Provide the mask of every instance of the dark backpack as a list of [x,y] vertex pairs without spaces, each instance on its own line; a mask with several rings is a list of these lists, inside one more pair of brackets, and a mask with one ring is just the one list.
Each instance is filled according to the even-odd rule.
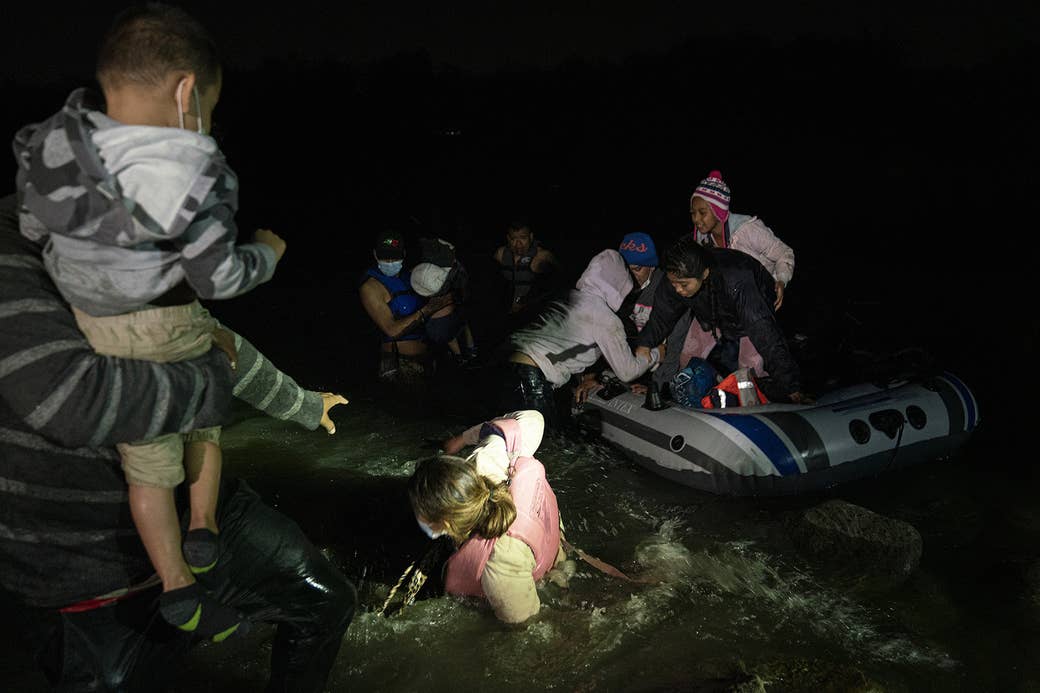
[[419,238],[419,262],[428,262],[446,268],[451,268],[455,266],[457,260],[454,245],[440,238]]

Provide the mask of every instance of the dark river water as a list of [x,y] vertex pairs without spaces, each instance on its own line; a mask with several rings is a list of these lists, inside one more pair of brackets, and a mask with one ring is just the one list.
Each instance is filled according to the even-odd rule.
[[[1033,159],[1018,153],[1035,125],[1019,101],[1036,72],[1013,52],[994,70],[925,72],[893,62],[902,45],[801,46],[781,61],[764,47],[721,44],[618,70],[576,64],[551,74],[518,74],[497,81],[434,75],[408,58],[366,77],[330,67],[229,74],[218,121],[227,128],[220,145],[242,177],[241,238],[258,226],[273,228],[289,240],[289,251],[271,284],[210,308],[308,388],[343,392],[352,402],[334,411],[339,433],[332,438],[239,409],[224,432],[225,473],[242,477],[289,517],[358,585],[361,602],[329,681],[329,691],[985,691],[1040,692],[1040,482],[1033,445],[1035,376],[1040,330],[1028,297],[1036,294],[1032,256],[1016,249],[1012,211],[1032,208],[1036,189]],[[429,548],[408,507],[403,487],[417,460],[436,451],[431,443],[497,413],[484,406],[493,381],[479,373],[446,387],[388,392],[371,382],[376,334],[358,306],[356,277],[370,262],[370,240],[386,227],[454,240],[474,280],[476,299],[490,298],[491,257],[512,214],[533,219],[539,239],[557,254],[573,281],[593,253],[635,230],[654,233],[659,249],[690,229],[687,201],[699,178],[719,165],[734,186],[734,211],[759,213],[798,254],[798,271],[780,318],[795,312],[833,329],[848,311],[818,311],[808,297],[869,297],[883,314],[872,333],[861,312],[841,325],[856,324],[856,342],[893,333],[940,349],[943,365],[977,390],[983,423],[960,454],[805,497],[733,500],[681,487],[637,466],[595,436],[573,431],[549,434],[538,455],[559,498],[568,540],[628,573],[655,578],[652,584],[621,583],[581,563],[568,589],[546,587],[541,614],[522,627],[503,626],[486,610],[430,593],[390,619],[375,615],[403,570]],[[786,529],[790,516],[833,497],[912,524],[924,538],[921,565],[908,579],[880,590],[837,576],[799,555]],[[172,688],[179,693],[260,691],[266,681],[273,631],[260,625],[248,636],[196,648]],[[17,627],[0,631],[0,691],[44,691]],[[4,132],[52,114],[68,92],[54,85],[17,88],[9,84]],[[739,108],[706,114],[696,78],[726,55],[724,88],[741,96]],[[285,107],[269,118],[250,96],[274,84]],[[315,147],[292,132],[331,122],[336,128]]]
[[[563,690],[568,691],[746,690],[1025,691],[1040,688],[1040,615],[1024,591],[1023,572],[1036,555],[1037,513],[1032,499],[1015,493],[1009,479],[986,476],[988,439],[981,431],[958,456],[837,488],[825,496],[766,500],[723,498],[681,487],[637,466],[593,436],[574,431],[548,435],[539,453],[558,496],[570,541],[627,572],[655,578],[657,583],[634,585],[613,579],[581,563],[569,589],[545,588],[541,615],[522,627],[502,626],[489,611],[433,595],[388,618],[376,614],[401,571],[427,547],[408,509],[403,486],[416,460],[432,452],[431,439],[441,439],[470,423],[462,400],[413,390],[407,401],[389,409],[384,394],[369,387],[338,413],[339,433],[331,438],[242,411],[224,438],[228,472],[247,478],[273,505],[298,520],[315,542],[359,584],[362,606],[346,637],[328,687],[333,691]],[[902,584],[879,591],[833,578],[799,556],[785,530],[785,518],[826,498],[840,498],[914,525],[924,537],[924,555],[919,569]],[[258,691],[265,677],[272,631],[263,629],[237,642],[199,647],[177,691]]]
[[[425,590],[414,605],[388,618],[377,615],[392,585],[430,547],[407,506],[404,486],[417,460],[435,452],[436,442],[496,413],[487,407],[494,380],[486,371],[438,380],[433,386],[398,389],[372,383],[373,344],[354,322],[334,325],[329,294],[303,312],[299,308],[312,293],[276,308],[244,296],[239,314],[219,316],[253,339],[274,361],[309,388],[343,392],[352,402],[333,411],[339,430],[334,437],[268,418],[241,404],[223,434],[225,473],[246,479],[272,505],[298,522],[312,541],[359,586],[360,605],[329,680],[329,691],[561,690],[566,691],[1040,691],[1040,523],[1027,410],[981,386],[979,373],[950,368],[976,390],[983,423],[958,455],[837,487],[824,494],[768,499],[720,497],[680,486],[630,462],[623,453],[587,431],[569,430],[548,434],[538,454],[557,494],[570,542],[628,573],[654,579],[649,584],[622,583],[580,562],[567,590],[551,585],[542,590],[542,613],[524,626],[502,626],[489,611]],[[908,579],[880,589],[834,574],[800,555],[786,529],[789,517],[828,499],[841,499],[913,525],[923,537],[922,563]],[[263,690],[274,630],[261,625],[246,637],[196,647],[172,688],[178,692]],[[15,634],[8,634],[0,662],[0,679],[17,691],[45,690]],[[302,326],[291,340],[273,338],[285,326]],[[343,306],[353,305],[355,294],[343,292]]]
[[[481,419],[490,376],[479,372],[442,386],[394,389],[362,380],[340,386],[300,376],[311,387],[343,390],[351,404],[333,410],[339,432],[333,437],[265,417],[241,404],[224,434],[225,473],[245,478],[269,503],[297,521],[312,540],[359,586],[360,603],[329,681],[329,691],[557,690],[570,691],[1040,691],[1040,599],[1026,577],[1040,554],[1040,513],[1021,466],[1008,465],[1006,431],[980,396],[982,424],[959,455],[834,488],[826,494],[770,499],[724,498],[680,486],[637,466],[596,435],[574,429],[548,434],[538,454],[559,499],[568,538],[575,545],[630,574],[653,578],[652,584],[629,584],[580,563],[568,589],[545,587],[541,614],[524,626],[502,626],[489,611],[425,590],[414,605],[387,618],[377,615],[393,583],[430,546],[410,513],[404,489],[416,460],[435,452],[435,443]],[[833,497],[912,524],[924,537],[921,566],[906,580],[879,590],[836,576],[799,555],[785,527],[791,515]],[[274,630],[261,625],[245,637],[195,648],[174,687],[177,692],[263,690]],[[17,691],[43,690],[42,681],[10,641],[0,671]]]

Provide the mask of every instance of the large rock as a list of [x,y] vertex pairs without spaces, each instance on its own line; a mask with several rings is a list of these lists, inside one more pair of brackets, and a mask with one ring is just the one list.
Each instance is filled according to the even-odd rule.
[[880,515],[862,507],[840,500],[829,500],[796,516],[788,525],[792,540],[799,550],[812,561],[837,575],[853,578],[865,586],[887,587],[901,582],[917,569],[922,555],[923,543],[920,533],[909,523]]

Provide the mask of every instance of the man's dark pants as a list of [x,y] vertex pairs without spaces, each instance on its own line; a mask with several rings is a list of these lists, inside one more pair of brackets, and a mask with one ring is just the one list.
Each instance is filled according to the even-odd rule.
[[[266,505],[244,481],[226,480],[222,485],[218,516],[222,554],[215,568],[197,578],[218,600],[241,611],[249,620],[277,624],[271,659],[271,676],[268,691],[322,692],[356,606],[356,590],[343,574],[329,562],[290,519]],[[189,637],[165,623],[157,613],[158,587],[108,606],[77,613],[48,613],[43,615],[41,663],[57,691],[162,691],[192,643]]]

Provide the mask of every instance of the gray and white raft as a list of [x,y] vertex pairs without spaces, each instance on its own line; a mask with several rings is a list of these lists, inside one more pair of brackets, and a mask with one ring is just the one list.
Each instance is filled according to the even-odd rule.
[[897,468],[952,456],[980,423],[978,404],[970,389],[953,374],[947,373],[883,385],[863,384],[838,389],[821,397],[812,405],[772,404],[722,409],[686,409],[673,404],[656,412],[644,407],[644,398],[628,392],[611,397],[602,390],[589,398],[585,406],[603,435],[641,465],[680,484],[721,495],[746,496],[780,496],[816,491]]

